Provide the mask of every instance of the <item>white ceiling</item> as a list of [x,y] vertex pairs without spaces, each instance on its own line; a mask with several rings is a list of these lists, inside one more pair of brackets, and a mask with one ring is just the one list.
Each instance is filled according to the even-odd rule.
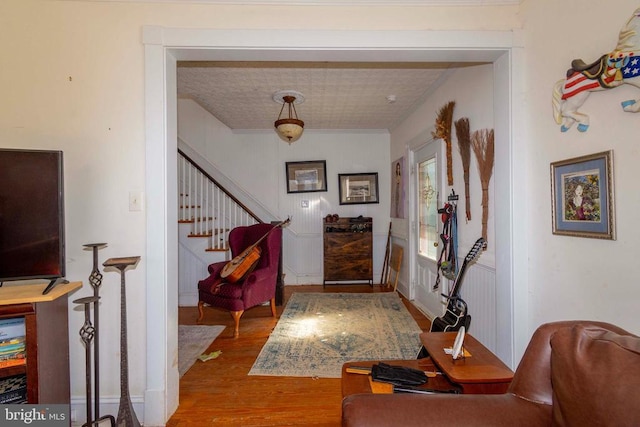
[[[428,95],[446,75],[447,70],[461,66],[475,65],[475,63],[331,63],[299,62],[295,63],[237,62],[178,62],[178,97],[191,98],[231,129],[238,130],[271,129],[282,107],[271,98],[278,90],[294,90],[302,93],[305,98],[304,102],[296,105],[298,117],[305,122],[305,129],[391,130],[425,100]],[[387,96],[395,96],[395,102],[389,102]]]

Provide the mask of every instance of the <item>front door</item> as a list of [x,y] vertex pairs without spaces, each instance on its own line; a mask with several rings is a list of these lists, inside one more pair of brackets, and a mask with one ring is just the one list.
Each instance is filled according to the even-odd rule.
[[413,282],[415,303],[427,313],[433,316],[438,316],[442,314],[443,310],[441,295],[443,289],[447,289],[443,279],[440,280],[439,289],[435,288],[438,270],[437,263],[441,244],[440,237],[442,226],[439,215],[437,211],[442,202],[445,186],[443,174],[443,140],[432,140],[414,152],[412,196],[415,201],[413,205],[412,238],[412,255],[414,259],[415,273]]

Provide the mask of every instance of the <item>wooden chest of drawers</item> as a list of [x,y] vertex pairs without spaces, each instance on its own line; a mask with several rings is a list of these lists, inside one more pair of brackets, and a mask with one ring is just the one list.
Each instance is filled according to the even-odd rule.
[[368,281],[372,286],[373,280],[372,249],[373,245],[372,236],[372,218],[340,218],[336,221],[328,221],[325,217],[323,225],[324,259],[324,285],[328,282],[349,281]]

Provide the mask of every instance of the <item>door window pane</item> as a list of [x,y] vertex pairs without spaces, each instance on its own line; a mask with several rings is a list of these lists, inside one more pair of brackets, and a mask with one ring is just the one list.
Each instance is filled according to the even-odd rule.
[[437,247],[433,244],[438,242],[438,230],[437,197],[436,158],[435,157],[426,160],[418,164],[418,193],[417,197],[419,209],[419,254],[434,260],[437,258]]

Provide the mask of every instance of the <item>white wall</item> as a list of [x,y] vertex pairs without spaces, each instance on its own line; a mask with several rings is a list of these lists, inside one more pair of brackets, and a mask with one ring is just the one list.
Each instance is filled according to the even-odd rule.
[[[186,99],[178,101],[178,117],[179,137],[208,159],[213,165],[278,218],[291,217],[292,221],[284,230],[284,262],[285,284],[321,284],[323,279],[322,250],[322,220],[328,214],[336,213],[341,216],[371,216],[374,220],[374,278],[379,279],[383,261],[389,221],[390,185],[389,134],[385,132],[359,131],[324,131],[306,130],[300,140],[290,145],[282,141],[273,130],[250,132],[232,132],[192,100]],[[320,192],[287,194],[284,168],[287,161],[325,160],[327,171],[327,192]],[[339,205],[338,173],[374,172],[378,172],[380,204]],[[301,208],[302,200],[309,201],[309,208]]]
[[[492,64],[461,68],[450,72],[445,82],[433,92],[423,104],[399,126],[392,131],[392,156],[394,160],[402,156],[408,157],[409,150],[427,142],[424,136],[430,137],[434,129],[435,119],[440,108],[450,101],[455,101],[453,122],[465,116],[469,119],[471,132],[483,129],[493,129],[493,73]],[[443,189],[440,198],[443,204],[453,188],[460,197],[458,205],[459,256],[463,257],[481,234],[482,206],[482,191],[479,177],[476,157],[472,149],[469,175],[470,189],[469,193],[472,221],[465,221],[465,194],[462,163],[458,146],[455,126],[452,126],[452,160],[454,185]],[[494,186],[494,177],[491,178],[489,189],[489,200],[490,204],[487,233],[488,246],[477,262],[490,267],[495,267],[494,222],[493,218]],[[408,216],[404,219],[393,219],[394,236],[400,242],[407,242],[409,227]],[[446,175],[446,164],[442,170]]]
[[[463,117],[469,118],[470,133],[478,130],[494,128],[493,105],[493,66],[488,64],[457,69],[448,73],[447,79],[435,90],[421,106],[393,131],[391,136],[393,159],[401,157],[410,158],[409,151],[414,151],[431,139],[436,116],[441,107],[450,101],[455,101],[453,122]],[[489,184],[489,205],[487,225],[487,250],[482,252],[476,264],[468,269],[461,287],[463,297],[468,304],[473,319],[471,332],[487,347],[496,352],[496,311],[505,307],[497,307],[495,297],[495,262],[496,246],[494,220],[495,208],[494,175]],[[476,240],[482,236],[482,191],[476,157],[472,149],[469,173],[469,188],[471,221],[465,221],[465,192],[462,163],[455,126],[452,125],[452,160],[454,184],[441,189],[438,206],[442,207],[453,188],[460,198],[457,204],[458,258],[463,259]],[[392,218],[394,242],[405,247],[400,287],[404,295],[410,295],[410,277],[417,281],[417,274],[411,274],[409,231],[410,222],[408,211],[405,219]],[[422,290],[422,295],[420,307],[432,317],[442,315],[440,292],[424,294],[425,286],[430,290],[430,283],[416,283],[416,291]],[[484,274],[475,276],[474,269],[482,265]],[[405,182],[407,195],[410,189],[409,182]],[[509,142],[497,140],[495,144],[505,144]],[[446,178],[446,164],[441,166]],[[413,174],[410,179],[416,179]]]
[[[635,312],[640,300],[640,290],[635,279],[640,272],[636,258],[640,229],[637,225],[640,215],[640,199],[637,195],[635,172],[640,158],[637,139],[631,136],[637,134],[640,116],[622,111],[619,102],[640,97],[639,89],[628,86],[590,95],[581,110],[590,116],[591,126],[587,133],[578,133],[575,128],[563,134],[552,118],[551,90],[555,82],[563,77],[573,58],[582,58],[588,63],[615,49],[620,30],[638,6],[638,1],[624,0],[598,3],[601,7],[586,7],[579,1],[527,0],[522,9],[525,17],[524,38],[526,57],[524,104],[518,106],[527,121],[517,144],[527,150],[529,175],[526,188],[528,205],[516,210],[525,209],[528,215],[527,240],[529,247],[529,278],[530,330],[545,321],[581,318],[601,320],[617,324],[636,333],[640,332],[640,323]],[[617,241],[551,235],[550,162],[603,151],[614,149]]]
[[[32,0],[4,0],[0,2],[0,47],[3,53],[0,69],[0,145],[5,147],[56,148],[65,151],[68,279],[86,281],[93,264],[91,254],[81,248],[84,243],[103,241],[110,245],[100,252],[100,261],[117,256],[143,255],[137,269],[128,272],[130,389],[139,414],[149,382],[162,383],[162,372],[149,379],[145,371],[150,357],[161,349],[146,349],[146,292],[158,292],[156,283],[145,283],[147,270],[146,221],[145,212],[128,212],[128,192],[145,189],[145,91],[144,48],[140,40],[143,24],[191,28],[280,30],[283,16],[296,16],[287,26],[302,30],[387,30],[391,36],[405,30],[519,30],[514,35],[523,46],[518,61],[522,91],[511,95],[518,101],[511,112],[519,121],[514,133],[514,149],[525,151],[523,167],[529,173],[520,190],[527,193],[526,202],[512,208],[526,217],[524,249],[527,253],[526,275],[514,286],[526,286],[524,303],[531,314],[527,319],[529,334],[543,321],[580,317],[606,320],[640,333],[635,309],[640,298],[640,289],[634,281],[639,269],[635,256],[640,229],[636,226],[640,204],[635,187],[635,169],[640,160],[635,134],[638,116],[620,111],[619,101],[639,95],[630,87],[592,95],[583,108],[591,115],[591,128],[586,134],[560,133],[551,116],[551,87],[563,74],[574,57],[592,60],[615,47],[618,31],[638,5],[633,0],[613,0],[585,8],[581,0],[525,0],[521,6],[471,7],[319,7],[245,6],[164,3],[96,2]],[[617,241],[603,241],[551,235],[549,162],[612,148],[615,155]],[[108,272],[103,285],[101,352],[103,400],[112,405],[102,413],[117,413],[119,357],[119,315],[119,274]],[[76,334],[83,320],[82,313],[70,307],[71,359],[73,366],[84,366],[84,351]],[[71,377],[74,407],[83,410],[84,372],[74,370]],[[91,294],[88,284],[71,299]],[[149,410],[155,421],[169,416]],[[394,150],[389,159],[398,158]]]

